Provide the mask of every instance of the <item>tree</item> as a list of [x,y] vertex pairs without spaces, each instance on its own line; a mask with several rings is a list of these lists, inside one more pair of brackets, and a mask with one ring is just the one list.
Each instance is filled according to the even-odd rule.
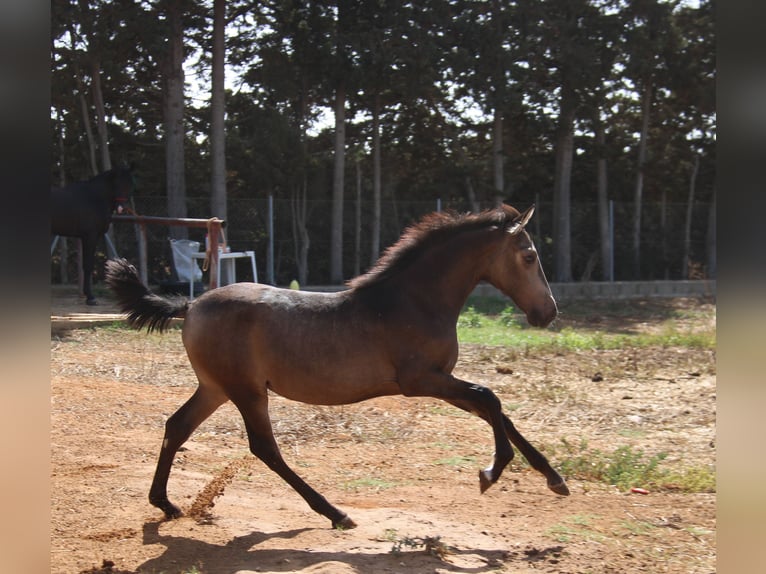
[[575,126],[588,94],[604,81],[604,70],[593,62],[598,62],[605,42],[604,22],[598,8],[586,0],[547,2],[539,6],[527,7],[531,19],[532,33],[525,39],[530,50],[530,67],[540,89],[545,92],[548,86],[552,86],[558,112],[555,130],[555,162],[553,184],[553,217],[554,281],[567,282],[572,281],[571,186],[573,167]]
[[632,247],[633,251],[632,272],[635,279],[641,278],[641,253],[643,196],[647,158],[648,142],[653,103],[658,82],[667,63],[667,57],[672,55],[677,44],[677,36],[672,26],[671,13],[679,1],[642,0],[630,3],[624,9],[626,28],[626,73],[633,81],[635,88],[640,94],[640,133],[636,161],[633,201]]
[[[160,6],[166,21],[166,45],[161,65],[163,80],[163,104],[165,135],[167,206],[169,217],[182,218],[187,217],[184,147],[185,139],[184,114],[184,73],[183,69],[184,53],[184,31],[182,18],[183,14],[181,0],[164,0]],[[189,237],[186,228],[174,226],[170,228],[170,237],[179,238]]]
[[225,150],[225,86],[224,82],[225,68],[225,0],[214,0],[212,62],[211,111],[210,154],[211,152],[211,215],[226,220],[227,214],[226,173]]

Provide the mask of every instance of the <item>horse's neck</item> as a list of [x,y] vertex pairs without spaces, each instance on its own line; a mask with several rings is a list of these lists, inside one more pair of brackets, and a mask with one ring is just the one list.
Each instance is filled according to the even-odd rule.
[[495,246],[494,240],[489,233],[485,231],[455,237],[445,243],[434,248],[428,253],[423,254],[421,261],[412,266],[401,278],[401,285],[416,291],[418,297],[457,316],[471,293],[480,281],[489,258]]

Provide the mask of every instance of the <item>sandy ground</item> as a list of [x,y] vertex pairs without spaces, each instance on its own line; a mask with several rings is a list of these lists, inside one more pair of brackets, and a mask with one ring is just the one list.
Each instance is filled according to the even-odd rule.
[[[312,486],[353,518],[357,529],[336,531],[279,478],[248,453],[244,426],[234,406],[225,404],[200,427],[177,456],[169,484],[169,496],[188,513],[195,504],[205,512],[168,522],[146,499],[166,419],[193,393],[196,383],[176,329],[158,336],[107,326],[88,326],[95,310],[111,321],[116,310],[106,298],[98,308],[88,308],[75,296],[62,291],[52,303],[51,368],[51,572],[59,573],[237,574],[255,572],[311,573],[588,572],[713,573],[716,565],[716,494],[677,492],[672,485],[643,494],[569,477],[570,497],[560,497],[546,489],[545,480],[517,456],[495,486],[480,495],[477,471],[492,460],[491,430],[485,423],[437,400],[390,397],[342,407],[316,407],[272,397],[271,411],[275,432],[287,462]],[[462,347],[456,375],[493,388],[519,430],[544,452],[559,453],[562,442],[610,452],[620,445],[667,456],[662,464],[673,469],[715,465],[715,352],[681,348],[549,353],[468,345]],[[587,321],[602,330],[635,331],[661,329],[669,308],[676,304],[689,311],[684,329],[710,328],[716,318],[713,304],[684,300],[663,303],[654,320],[596,314]],[[225,488],[219,497],[204,488],[217,485]]]

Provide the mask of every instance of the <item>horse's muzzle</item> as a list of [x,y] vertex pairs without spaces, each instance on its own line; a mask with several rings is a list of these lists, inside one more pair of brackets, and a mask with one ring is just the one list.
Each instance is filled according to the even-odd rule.
[[530,310],[527,314],[527,321],[531,326],[544,328],[548,326],[557,316],[558,312],[555,301],[552,297],[549,304],[547,304],[543,307],[538,307]]

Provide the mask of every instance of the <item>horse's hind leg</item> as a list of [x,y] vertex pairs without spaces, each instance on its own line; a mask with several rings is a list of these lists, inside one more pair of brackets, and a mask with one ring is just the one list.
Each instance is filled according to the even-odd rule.
[[274,437],[268,412],[268,395],[257,395],[240,400],[232,399],[241,413],[245,422],[251,452],[282,478],[297,492],[302,496],[314,511],[330,519],[333,527],[346,529],[353,528],[357,525],[346,514],[335,507],[297,475],[284,461]]
[[167,495],[167,484],[174,457],[177,451],[199,425],[227,400],[227,397],[215,388],[200,385],[190,399],[171,416],[166,422],[163,442],[149,495],[150,503],[163,511],[167,518],[177,518],[183,514],[179,507],[170,502]]

